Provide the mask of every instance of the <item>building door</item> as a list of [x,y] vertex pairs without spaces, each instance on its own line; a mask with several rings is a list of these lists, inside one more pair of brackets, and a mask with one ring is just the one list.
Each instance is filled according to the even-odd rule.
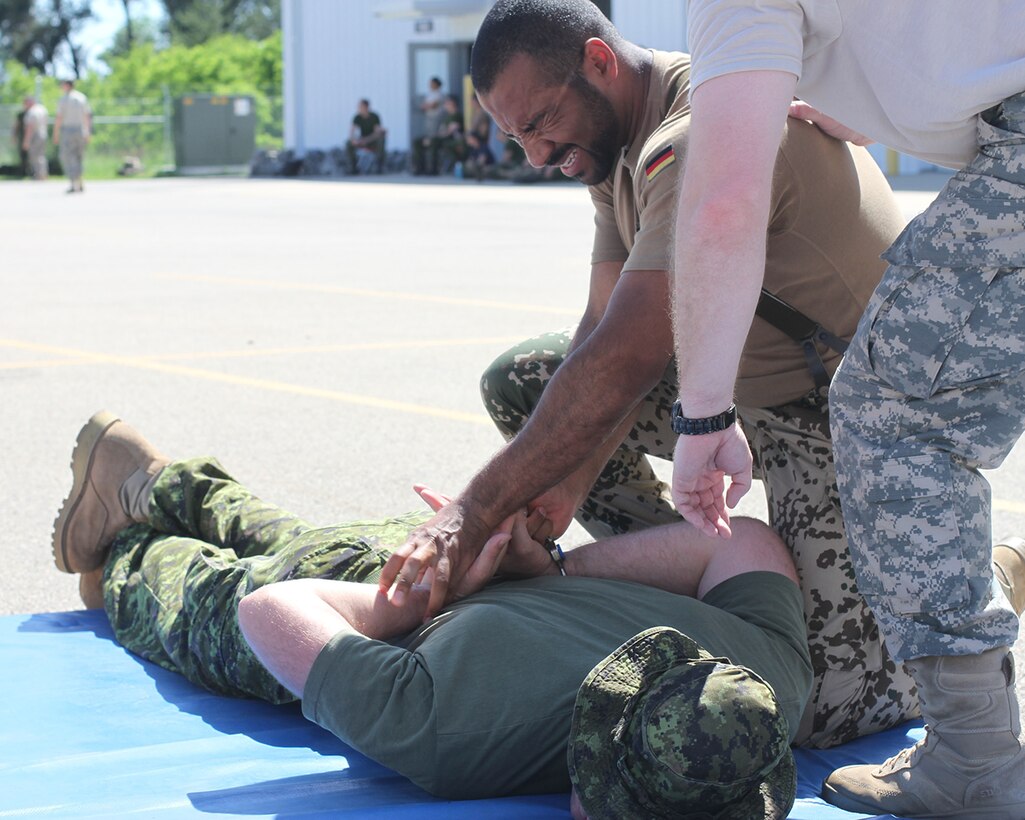
[[456,94],[461,102],[461,107],[466,106],[463,97],[463,77],[469,73],[469,63],[470,43],[454,43],[450,44],[410,44],[410,51],[410,133],[414,137],[424,132],[424,118],[420,106],[428,90],[430,79],[435,76],[442,80],[442,94]]

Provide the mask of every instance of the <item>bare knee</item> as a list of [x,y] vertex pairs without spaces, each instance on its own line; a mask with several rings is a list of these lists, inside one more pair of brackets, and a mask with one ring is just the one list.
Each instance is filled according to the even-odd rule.
[[776,532],[762,521],[751,518],[741,517],[731,521],[733,532],[732,539],[745,557],[748,567],[747,571],[762,571],[775,572],[786,576],[795,582],[799,580],[789,549]]
[[776,532],[759,520],[741,517],[731,519],[732,537],[718,544],[702,576],[698,590],[698,598],[703,597],[706,592],[730,578],[746,573],[760,571],[781,574],[798,584],[798,577],[788,549]]

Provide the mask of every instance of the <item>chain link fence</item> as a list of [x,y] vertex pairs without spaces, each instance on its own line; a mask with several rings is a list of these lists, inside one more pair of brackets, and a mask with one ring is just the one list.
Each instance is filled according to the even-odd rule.
[[[89,100],[93,113],[93,133],[88,150],[86,171],[87,175],[109,176],[126,168],[140,169],[147,174],[174,170],[173,114],[173,98],[167,93],[158,97]],[[269,94],[253,94],[257,118],[256,148],[261,149],[281,148],[283,140],[283,100],[279,93]],[[16,104],[0,104],[0,169],[8,176],[21,176],[21,158],[15,135],[17,117],[23,106]],[[48,151],[52,172],[59,173],[56,146],[51,144]],[[55,111],[49,110],[51,138]]]

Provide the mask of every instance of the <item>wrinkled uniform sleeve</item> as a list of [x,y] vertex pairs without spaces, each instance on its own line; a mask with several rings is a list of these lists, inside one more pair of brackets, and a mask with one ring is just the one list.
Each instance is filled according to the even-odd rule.
[[314,663],[303,692],[302,707],[305,716],[366,756],[405,776],[429,792],[433,792],[436,778],[437,752],[436,706],[433,680],[416,654],[400,647],[349,633],[339,633],[325,646]]
[[802,69],[804,13],[799,0],[764,0],[754,5],[747,0],[691,0],[688,11],[688,37],[692,60],[691,85],[693,90],[710,79],[733,73],[756,70],[784,71],[800,78]]
[[673,271],[673,251],[675,240],[675,227],[676,207],[680,177],[684,164],[685,137],[676,136],[671,142],[654,141],[652,154],[656,155],[670,148],[674,151],[672,160],[649,179],[645,169],[649,161],[657,161],[648,156],[644,157],[633,178],[634,193],[638,215],[638,227],[624,271],[636,270]]
[[604,262],[624,262],[629,255],[620,235],[615,213],[612,185],[607,181],[589,188],[589,192],[595,209],[595,233],[591,261],[592,265]]

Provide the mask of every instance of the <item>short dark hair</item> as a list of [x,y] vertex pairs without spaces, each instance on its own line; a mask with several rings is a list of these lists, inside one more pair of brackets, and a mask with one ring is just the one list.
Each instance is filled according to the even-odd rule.
[[475,88],[482,93],[489,93],[497,78],[515,55],[523,54],[535,60],[551,78],[553,85],[565,82],[579,70],[583,57],[584,43],[595,36],[614,47],[623,40],[619,32],[591,0],[498,0],[483,21],[472,50],[471,61],[471,77]]
[[368,99],[364,98],[360,99],[359,103],[368,107],[369,109],[370,105],[370,101]]
[[441,78],[435,76],[430,79],[430,84],[436,86],[440,88],[443,84]]

